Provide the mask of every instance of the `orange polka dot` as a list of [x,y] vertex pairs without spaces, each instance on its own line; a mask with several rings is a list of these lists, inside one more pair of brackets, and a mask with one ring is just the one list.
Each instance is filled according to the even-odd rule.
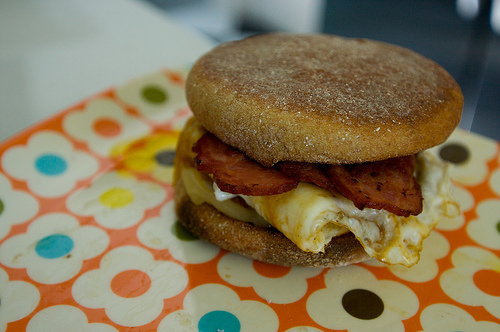
[[105,118],[101,118],[94,121],[93,126],[93,130],[98,134],[105,137],[111,137],[119,135],[122,129],[120,123],[113,119]]
[[170,80],[176,83],[181,84],[182,84],[184,80],[183,80],[182,76],[176,73],[171,73],[173,72],[169,73],[168,72],[168,76]]
[[477,287],[484,292],[490,295],[500,297],[500,273],[496,271],[492,270],[480,270],[474,274],[473,279],[474,282]]
[[278,278],[282,277],[286,275],[290,272],[291,268],[289,267],[280,266],[268,264],[257,261],[253,261],[253,267],[257,273],[265,277],[270,278]]
[[124,298],[133,298],[142,295],[147,291],[148,291],[151,285],[151,280],[148,274],[138,270],[127,270],[118,274],[112,279],[111,284],[111,290],[117,295]]

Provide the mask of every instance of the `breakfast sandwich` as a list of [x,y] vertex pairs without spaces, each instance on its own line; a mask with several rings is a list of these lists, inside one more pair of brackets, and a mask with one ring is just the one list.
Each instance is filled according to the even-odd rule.
[[457,215],[458,207],[452,196],[447,166],[426,150],[445,141],[457,126],[461,117],[463,98],[460,88],[453,78],[438,64],[408,49],[373,40],[344,38],[331,35],[303,35],[272,33],[221,44],[200,58],[191,69],[186,82],[186,96],[193,114],[179,138],[176,153],[174,178],[176,211],[182,224],[195,235],[225,249],[261,261],[278,265],[326,267],[341,266],[375,258],[388,264],[414,265],[418,262],[422,244],[440,219]]

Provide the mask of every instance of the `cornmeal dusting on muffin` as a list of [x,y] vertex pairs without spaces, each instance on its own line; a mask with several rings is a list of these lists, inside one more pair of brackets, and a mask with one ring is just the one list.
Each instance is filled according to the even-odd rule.
[[[442,79],[442,69],[432,61],[408,50],[381,43],[374,45],[361,39],[343,39],[339,37],[336,44],[331,43],[331,36],[318,35],[307,38],[291,37],[280,43],[272,43],[271,38],[283,38],[271,35],[266,38],[260,38],[260,44],[235,42],[222,45],[221,56],[211,58],[217,70],[207,70],[206,75],[215,78],[224,78],[226,89],[230,87],[238,98],[258,98],[266,101],[270,107],[291,112],[313,108],[315,114],[326,114],[334,112],[342,122],[348,120],[350,115],[357,121],[384,121],[393,120],[397,117],[412,121],[418,117],[427,116],[425,112],[414,112],[422,107],[422,103],[429,104],[428,113],[433,111],[432,103],[446,100],[442,90],[453,88],[452,84]],[[384,59],[379,58],[381,53],[385,54]],[[335,106],[342,103],[342,109]]]
[[[433,61],[410,50],[376,41],[344,38],[330,35],[304,35],[268,34],[222,44],[198,60],[188,78],[186,93],[194,114],[225,143],[243,150],[252,158],[267,166],[286,160],[325,163],[352,163],[380,160],[412,154],[443,142],[457,125],[463,102],[459,86],[445,70]],[[257,142],[247,150],[248,140]],[[315,136],[306,138],[308,132],[314,132]],[[435,132],[433,137],[422,133]]]

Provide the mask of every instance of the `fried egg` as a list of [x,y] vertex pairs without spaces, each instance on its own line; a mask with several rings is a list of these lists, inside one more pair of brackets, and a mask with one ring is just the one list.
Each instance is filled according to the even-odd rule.
[[[271,225],[280,231],[302,250],[312,252],[322,252],[331,239],[347,232],[352,232],[370,256],[388,264],[399,264],[410,267],[418,262],[423,242],[442,217],[455,217],[459,212],[458,203],[452,198],[452,188],[447,165],[429,152],[422,152],[417,155],[417,159],[415,175],[421,187],[423,198],[423,212],[416,216],[402,217],[384,210],[365,208],[361,210],[355,207],[352,201],[339,194],[335,194],[314,184],[302,182],[294,189],[279,195],[261,196],[251,196],[239,195],[248,206],[237,203],[233,199],[236,195],[224,193],[212,182],[210,177],[200,173],[191,165],[182,170],[182,176],[188,195],[195,204],[207,202],[223,213],[235,219],[245,222],[255,222],[257,226],[267,227]],[[203,129],[192,130],[192,144],[203,134]]]

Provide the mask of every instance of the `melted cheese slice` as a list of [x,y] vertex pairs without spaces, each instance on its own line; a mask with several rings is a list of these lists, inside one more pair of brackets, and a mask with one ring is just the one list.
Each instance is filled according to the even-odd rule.
[[452,199],[447,168],[442,165],[440,161],[429,153],[421,153],[417,158],[417,179],[421,187],[424,200],[423,212],[417,216],[401,217],[387,211],[367,208],[361,210],[355,207],[352,202],[340,194],[335,195],[324,189],[308,183],[300,183],[296,189],[280,195],[268,196],[246,196],[245,201],[250,205],[272,225],[278,229],[301,249],[307,251],[316,252],[323,251],[325,246],[335,234],[336,230],[339,226],[352,232],[361,243],[366,251],[370,256],[387,263],[411,266],[418,262],[423,240],[427,237],[438,222],[443,217],[452,217],[458,215],[458,204]]
[[[329,191],[309,183],[300,183],[297,188],[279,195],[263,196],[241,196],[245,201],[250,206],[271,225],[279,230],[302,250],[321,253],[332,238],[348,231],[353,233],[370,256],[389,264],[401,264],[410,267],[418,262],[423,240],[427,237],[442,217],[455,217],[459,211],[458,204],[453,200],[447,166],[427,151],[417,155],[416,177],[421,187],[424,200],[423,212],[417,216],[401,217],[384,210],[366,208],[362,210],[356,208],[352,202],[340,194],[334,195]],[[207,201],[220,211],[238,220],[242,220],[238,212],[224,212],[232,203],[232,195],[221,193],[217,187],[202,198],[192,182],[185,186],[193,186],[188,195],[199,195],[194,202]],[[192,172],[198,173],[192,165],[183,170],[182,177],[193,177]],[[198,181],[206,181],[204,188],[211,187],[210,178],[199,176]],[[243,221],[252,220],[252,216],[248,215]],[[192,136],[198,136],[200,131],[196,130]],[[198,137],[192,137],[194,143]]]
[[197,205],[204,203],[208,203],[224,214],[234,219],[245,222],[249,222],[261,227],[270,227],[271,225],[257,213],[255,209],[247,207],[233,200],[228,197],[223,200],[218,199],[215,195],[211,183],[211,179],[198,171],[193,167],[183,169],[181,176],[188,195],[192,202]]

